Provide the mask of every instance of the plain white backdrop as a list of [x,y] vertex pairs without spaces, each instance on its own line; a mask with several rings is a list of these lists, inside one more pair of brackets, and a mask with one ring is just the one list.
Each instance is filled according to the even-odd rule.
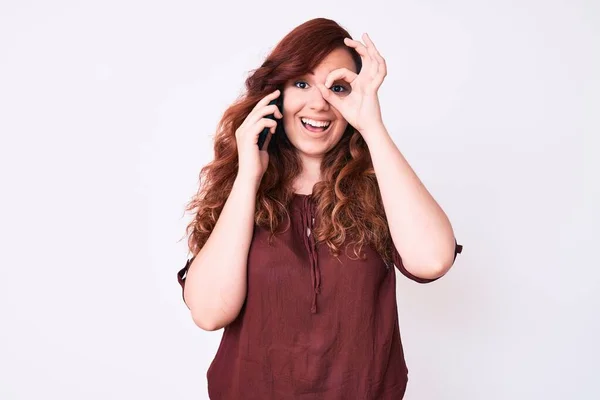
[[242,91],[245,78],[287,32],[311,17],[334,18],[357,39],[367,31],[388,63],[388,75],[379,91],[384,121],[398,146],[450,218],[464,250],[447,276],[431,285],[418,285],[399,274],[397,291],[401,332],[409,370],[408,400],[599,399],[600,317],[598,135],[600,131],[600,4],[595,1],[351,1],[253,2],[149,1],[2,1],[0,7],[0,399],[207,399],[206,371],[217,349],[223,331],[205,332],[194,326],[175,276],[187,258],[184,206],[197,189],[199,169],[212,159],[213,132],[224,110]]

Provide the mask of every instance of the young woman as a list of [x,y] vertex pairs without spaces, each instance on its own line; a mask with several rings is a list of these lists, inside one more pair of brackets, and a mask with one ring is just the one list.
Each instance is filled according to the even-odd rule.
[[[200,171],[205,182],[187,208],[197,213],[187,229],[191,257],[178,275],[184,299],[196,324],[204,330],[224,329],[221,344],[207,373],[209,397],[215,399],[402,399],[409,378],[398,326],[394,264],[404,276],[423,284],[440,278],[450,269],[462,247],[457,244],[448,217],[424,187],[390,137],[383,122],[377,92],[386,75],[386,63],[366,33],[362,43],[351,39],[349,33],[334,21],[318,18],[300,25],[283,38],[261,66],[246,81],[246,94],[224,113],[215,141],[215,159]],[[260,132],[267,128],[270,132],[262,149],[257,145]],[[283,98],[282,110],[269,102]]]

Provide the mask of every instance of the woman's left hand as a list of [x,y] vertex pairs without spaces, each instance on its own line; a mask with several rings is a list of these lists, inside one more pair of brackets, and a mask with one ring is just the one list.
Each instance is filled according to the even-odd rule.
[[[346,68],[342,68],[331,71],[326,78],[325,85],[319,84],[317,86],[325,99],[341,113],[345,120],[362,134],[371,130],[383,124],[377,92],[387,74],[386,63],[367,34],[362,35],[367,46],[358,41],[345,38],[344,43],[348,46],[354,48],[361,57],[362,61],[362,68],[358,74]],[[329,89],[335,81],[341,79],[351,84],[351,93],[346,96],[338,96]]]

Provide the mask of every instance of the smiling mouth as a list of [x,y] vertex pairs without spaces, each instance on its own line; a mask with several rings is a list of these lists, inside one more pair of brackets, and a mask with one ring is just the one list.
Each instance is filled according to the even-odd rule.
[[302,120],[302,118],[299,118],[299,121],[303,128],[304,129],[309,132],[314,133],[324,133],[328,132],[331,128],[333,124],[333,121],[330,121],[329,125],[325,128],[319,127],[314,127],[308,124],[305,124]]

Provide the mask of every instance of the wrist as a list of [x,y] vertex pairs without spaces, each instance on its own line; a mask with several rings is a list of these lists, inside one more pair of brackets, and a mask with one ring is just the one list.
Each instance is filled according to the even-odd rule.
[[374,146],[380,143],[385,142],[391,139],[389,133],[384,125],[380,124],[364,130],[359,131],[363,137],[363,138],[369,147]]
[[238,172],[238,174],[234,181],[233,188],[238,188],[244,191],[253,191],[255,194],[258,190],[262,177],[258,177],[244,174]]

